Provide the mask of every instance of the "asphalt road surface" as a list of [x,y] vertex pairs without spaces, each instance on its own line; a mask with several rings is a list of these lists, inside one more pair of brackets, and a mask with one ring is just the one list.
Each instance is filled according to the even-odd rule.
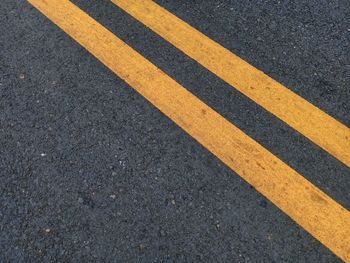
[[[339,258],[180,128],[26,1],[1,0],[0,8],[0,262],[340,262]],[[346,0],[260,1],[211,0],[205,1],[181,1],[157,0],[160,5],[349,127],[350,121],[350,2]],[[107,0],[91,1],[73,0],[74,3],[174,79],[298,172],[345,208],[350,210],[350,171],[348,167],[246,97]]]

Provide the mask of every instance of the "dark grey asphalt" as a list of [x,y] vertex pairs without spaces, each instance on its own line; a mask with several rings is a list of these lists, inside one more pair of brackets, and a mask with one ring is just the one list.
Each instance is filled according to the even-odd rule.
[[[0,6],[0,256],[0,262],[339,262],[338,258],[197,143],[25,1],[2,0]],[[159,0],[160,4],[223,45],[344,123],[350,127],[350,1],[307,0],[299,1],[181,1]],[[344,206],[350,210],[350,171],[345,166],[220,80],[106,0],[94,1],[74,0],[75,3],[179,82],[271,151]]]

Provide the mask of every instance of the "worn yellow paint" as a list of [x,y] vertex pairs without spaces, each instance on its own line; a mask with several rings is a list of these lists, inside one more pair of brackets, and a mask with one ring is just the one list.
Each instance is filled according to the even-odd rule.
[[150,62],[68,0],[28,0],[32,4],[104,64],[189,134],[254,187],[316,238],[329,248],[343,260],[350,260],[350,212],[320,190],[291,168],[204,103]]
[[193,59],[211,71],[219,77],[273,114],[318,145],[349,167],[350,167],[350,129],[307,101],[243,60],[222,46],[212,40],[163,8],[151,0],[111,0],[115,4],[137,19]]

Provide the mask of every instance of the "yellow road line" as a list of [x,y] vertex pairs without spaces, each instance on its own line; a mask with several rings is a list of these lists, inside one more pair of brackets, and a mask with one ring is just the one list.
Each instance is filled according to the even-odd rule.
[[350,261],[350,212],[320,190],[287,165],[240,130],[204,103],[146,59],[68,0],[28,0],[32,4],[110,69],[125,81],[178,125],[265,196],[288,215],[341,258]]
[[172,14],[151,0],[111,0],[114,3],[193,59],[211,71],[219,77],[273,114],[331,154],[350,168],[350,129],[307,101],[243,60]]

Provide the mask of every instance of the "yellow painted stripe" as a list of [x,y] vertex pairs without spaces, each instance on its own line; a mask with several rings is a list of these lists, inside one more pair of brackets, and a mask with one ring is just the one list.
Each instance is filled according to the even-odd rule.
[[316,238],[329,248],[342,259],[350,261],[350,212],[320,190],[291,168],[204,103],[150,62],[77,7],[67,0],[28,0],[32,4],[109,68],[194,138],[276,205]]
[[137,19],[193,59],[211,71],[223,80],[257,103],[318,145],[349,167],[350,167],[350,129],[307,101],[243,60],[234,54],[184,22],[151,0],[113,0],[111,1]]

